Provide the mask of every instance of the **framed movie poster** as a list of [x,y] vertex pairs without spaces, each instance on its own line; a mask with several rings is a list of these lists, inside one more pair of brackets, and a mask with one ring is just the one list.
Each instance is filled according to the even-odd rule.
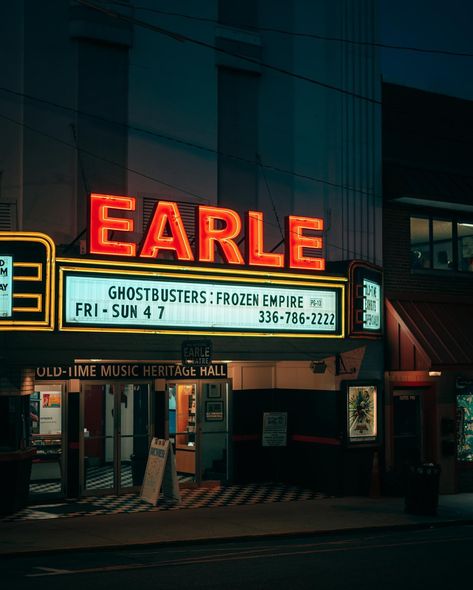
[[378,435],[379,393],[377,384],[361,383],[351,382],[346,384],[345,408],[346,416],[346,438],[348,444],[369,443],[376,443],[378,439]]

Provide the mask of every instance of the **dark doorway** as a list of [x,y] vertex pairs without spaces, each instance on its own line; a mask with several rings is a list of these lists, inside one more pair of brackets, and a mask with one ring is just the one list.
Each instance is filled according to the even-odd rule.
[[422,422],[421,399],[420,395],[404,392],[403,393],[395,392],[393,399],[393,423],[394,469],[396,473],[401,474],[405,471],[406,466],[421,462],[423,457],[422,430]]

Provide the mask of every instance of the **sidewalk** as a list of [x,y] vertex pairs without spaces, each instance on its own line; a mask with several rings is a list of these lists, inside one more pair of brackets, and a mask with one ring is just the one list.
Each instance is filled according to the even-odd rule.
[[375,499],[355,497],[331,498],[262,504],[188,510],[146,512],[45,520],[34,520],[0,523],[0,556],[85,549],[112,548],[153,544],[238,539],[267,536],[308,534],[367,529],[386,529],[402,527],[446,526],[454,524],[473,523],[473,494],[440,496],[438,516],[425,516],[405,514],[403,498],[383,498]]

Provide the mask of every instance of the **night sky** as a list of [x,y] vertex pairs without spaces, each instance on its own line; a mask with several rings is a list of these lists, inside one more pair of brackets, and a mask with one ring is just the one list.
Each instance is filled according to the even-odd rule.
[[[473,0],[381,0],[380,21],[380,40],[384,43],[473,53]],[[459,97],[473,100],[473,57],[460,57],[426,54],[404,51],[384,49],[381,54],[384,81],[392,82]]]

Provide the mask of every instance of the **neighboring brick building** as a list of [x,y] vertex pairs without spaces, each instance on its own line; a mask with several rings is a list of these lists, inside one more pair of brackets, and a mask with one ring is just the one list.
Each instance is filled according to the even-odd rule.
[[473,490],[473,331],[473,178],[471,164],[473,129],[473,102],[389,84],[383,84],[383,171],[384,209],[383,215],[384,277],[386,304],[386,461],[388,489],[398,486],[405,463],[413,461],[439,462],[442,468],[441,489],[445,492]]

